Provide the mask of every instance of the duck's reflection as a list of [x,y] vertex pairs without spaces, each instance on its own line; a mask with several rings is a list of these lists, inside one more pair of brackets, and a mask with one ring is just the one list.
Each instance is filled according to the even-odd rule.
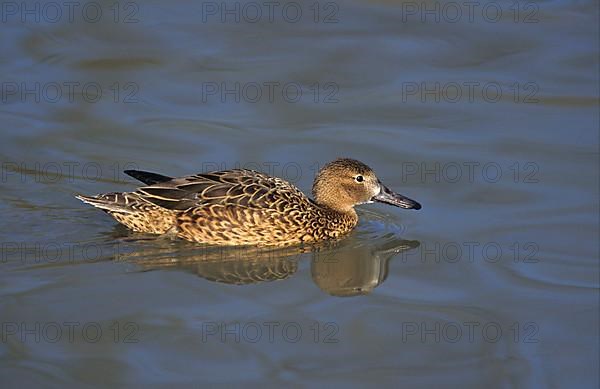
[[272,249],[251,247],[233,248],[208,247],[183,249],[179,248],[175,251],[171,248],[166,247],[162,249],[155,247],[147,251],[138,251],[121,256],[121,260],[132,261],[145,270],[154,270],[172,268],[188,271],[208,280],[227,284],[244,285],[285,279],[297,272],[299,261],[306,257],[311,258],[311,276],[316,285],[328,294],[336,296],[356,296],[370,293],[385,280],[388,274],[388,264],[390,259],[400,253],[418,247],[420,242],[393,238],[373,245],[345,243],[326,243],[316,246]]
[[319,288],[331,295],[343,297],[368,294],[387,279],[389,260],[399,253],[413,249],[419,246],[419,241],[397,240],[380,247],[365,246],[353,247],[341,247],[324,256],[316,252],[311,263],[311,271],[312,279]]

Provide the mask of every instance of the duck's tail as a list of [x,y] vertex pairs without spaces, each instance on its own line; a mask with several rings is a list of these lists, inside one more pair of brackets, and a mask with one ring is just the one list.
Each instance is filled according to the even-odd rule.
[[87,196],[78,194],[74,196],[82,201],[106,212],[120,223],[133,230],[139,232],[162,234],[171,231],[176,224],[176,216],[173,212],[166,210],[144,200],[136,192],[129,192],[119,193],[115,192],[91,196]]
[[[142,204],[146,205],[149,203],[143,200],[136,192],[113,192],[112,193],[100,194],[93,196],[88,196],[75,193],[75,197],[82,201],[95,207],[110,212],[131,213],[139,211],[135,208]],[[148,185],[171,181],[172,177],[144,171],[134,170],[125,170],[124,173]]]
[[119,193],[115,192],[113,193],[109,193],[92,196],[88,196],[77,194],[74,196],[83,202],[108,212],[131,213],[135,212],[134,205],[139,202],[139,198],[131,198],[132,193]]

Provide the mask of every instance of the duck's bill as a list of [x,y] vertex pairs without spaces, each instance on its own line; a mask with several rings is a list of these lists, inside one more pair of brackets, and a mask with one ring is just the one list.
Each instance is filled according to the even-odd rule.
[[413,209],[417,210],[421,209],[421,205],[417,202],[409,198],[391,191],[391,190],[383,185],[381,185],[380,193],[372,198],[373,201],[381,202],[395,206],[407,209]]

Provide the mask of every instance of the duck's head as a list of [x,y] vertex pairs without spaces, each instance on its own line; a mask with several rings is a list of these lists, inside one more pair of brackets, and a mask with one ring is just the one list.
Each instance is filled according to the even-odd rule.
[[381,183],[371,168],[357,160],[341,158],[326,164],[318,173],[315,179],[312,190],[314,199],[316,203],[344,213],[351,212],[355,205],[373,202],[380,202],[407,209],[420,209],[421,205],[415,201],[392,191]]

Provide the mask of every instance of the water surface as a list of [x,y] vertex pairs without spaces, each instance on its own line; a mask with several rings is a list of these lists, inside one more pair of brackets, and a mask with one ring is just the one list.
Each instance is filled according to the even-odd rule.
[[[497,2],[478,5],[471,20],[465,7],[457,20],[448,3],[368,1],[297,2],[282,16],[283,2],[270,21],[266,9],[255,23],[250,3],[239,3],[239,23],[233,14],[222,19],[220,3],[150,2],[136,3],[97,2],[103,17],[82,16],[79,8],[53,23],[51,11],[38,2],[40,19],[7,8],[2,15],[1,190],[2,221],[0,382],[4,388],[33,384],[48,386],[219,383],[433,387],[598,387],[598,216],[599,210],[598,169],[598,3],[591,1]],[[386,185],[424,204],[419,213],[374,204],[360,207],[360,226],[343,241],[315,249],[257,250],[220,250],[126,231],[102,213],[77,201],[72,194],[133,190],[137,184],[121,170],[137,168],[176,176],[216,169],[248,167],[286,178],[308,193],[318,167],[339,156],[354,157],[372,166]],[[437,5],[440,10],[428,15],[419,7]],[[303,11],[297,22],[292,14],[295,9]]]

